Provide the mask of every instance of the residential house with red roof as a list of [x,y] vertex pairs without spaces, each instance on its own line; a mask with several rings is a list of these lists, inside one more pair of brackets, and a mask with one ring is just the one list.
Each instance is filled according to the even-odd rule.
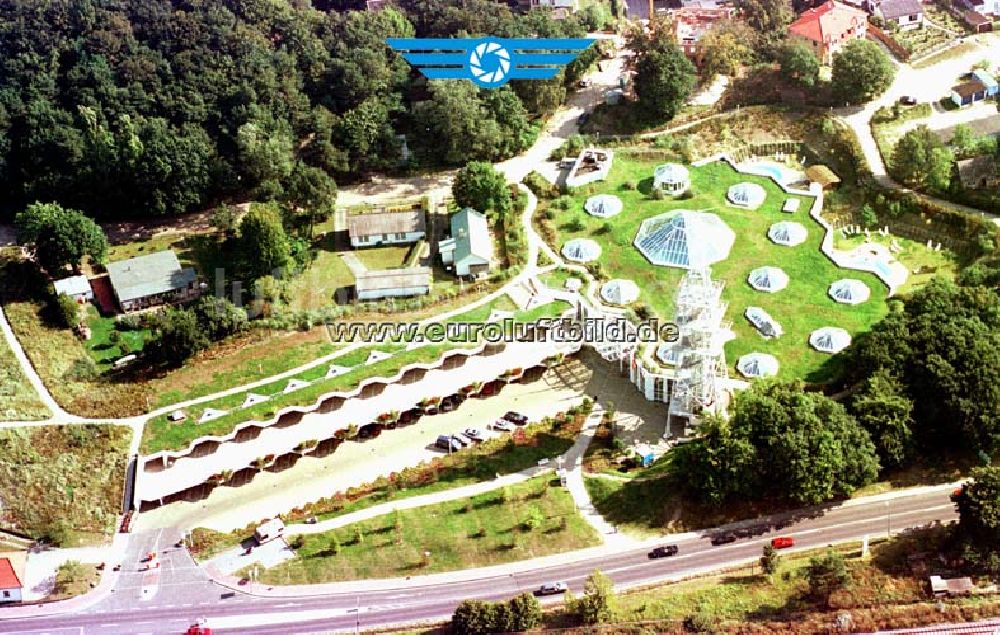
[[674,35],[676,41],[687,57],[697,64],[701,62],[700,40],[710,29],[721,22],[732,20],[736,12],[735,7],[683,7],[672,12]]
[[0,557],[0,603],[22,602],[22,580],[24,573],[24,569],[25,559],[22,553],[13,553],[11,554],[3,554],[4,557]]
[[831,64],[834,55],[838,52],[850,41],[864,38],[866,34],[867,16],[865,12],[833,0],[829,0],[821,6],[804,11],[788,28],[790,35],[803,41],[810,46],[824,64]]

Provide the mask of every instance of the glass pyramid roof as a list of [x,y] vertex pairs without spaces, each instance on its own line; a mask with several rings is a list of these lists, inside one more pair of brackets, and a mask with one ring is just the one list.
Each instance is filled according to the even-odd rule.
[[779,291],[785,288],[789,281],[788,275],[782,270],[776,267],[766,266],[752,270],[747,278],[749,283],[755,290],[771,293]]
[[717,215],[686,210],[676,210],[644,220],[633,243],[652,264],[685,268],[702,268],[727,258],[735,239],[735,234]]
[[870,296],[870,290],[866,284],[860,280],[854,279],[841,279],[831,284],[828,293],[832,299],[840,303],[847,304],[859,304],[868,300]]
[[623,208],[623,204],[620,198],[613,195],[601,194],[589,197],[585,203],[585,210],[592,216],[603,218],[608,218],[619,214]]
[[777,359],[773,355],[758,353],[750,353],[739,358],[737,365],[737,370],[746,377],[753,378],[767,377],[776,375],[779,367]]
[[631,303],[638,299],[640,291],[639,288],[633,281],[625,279],[615,279],[604,284],[601,289],[601,296],[604,301],[609,303],[622,305]]
[[561,252],[563,256],[569,260],[576,262],[589,262],[597,259],[601,254],[601,248],[597,243],[592,240],[579,238],[568,241],[563,247]]
[[765,310],[760,307],[751,306],[746,309],[745,315],[752,325],[766,338],[771,338],[780,336],[783,332],[782,328]]
[[766,196],[766,192],[762,186],[755,183],[745,182],[741,182],[730,187],[727,192],[727,197],[732,204],[749,208],[755,208],[762,204]]
[[809,341],[810,345],[819,351],[829,353],[837,353],[850,345],[852,339],[850,335],[846,330],[836,327],[823,327],[814,331],[810,334]]
[[801,223],[786,221],[774,223],[769,229],[768,236],[774,243],[781,245],[790,246],[799,245],[805,241],[808,235],[806,228]]

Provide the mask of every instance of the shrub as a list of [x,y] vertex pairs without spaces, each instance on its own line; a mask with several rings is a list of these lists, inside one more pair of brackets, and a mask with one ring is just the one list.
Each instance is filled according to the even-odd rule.
[[76,301],[71,297],[65,294],[60,294],[56,297],[55,308],[60,324],[68,328],[73,328],[79,323],[80,309]]

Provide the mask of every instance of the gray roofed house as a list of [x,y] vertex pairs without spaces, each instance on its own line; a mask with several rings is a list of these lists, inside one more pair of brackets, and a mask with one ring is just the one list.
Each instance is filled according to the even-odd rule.
[[438,244],[444,264],[454,264],[456,275],[464,277],[481,275],[489,271],[493,250],[486,215],[470,208],[465,208],[452,216],[450,222],[452,238]]
[[432,269],[428,267],[411,267],[405,268],[370,270],[356,274],[355,291],[358,300],[375,300],[390,297],[400,297],[427,294],[429,291],[432,279]]
[[385,244],[412,243],[424,239],[426,235],[426,222],[425,211],[422,206],[416,205],[409,209],[393,210],[381,210],[348,214],[346,218],[347,228],[352,246],[357,247]]
[[52,282],[56,295],[65,294],[80,303],[93,300],[94,295],[87,276],[83,275],[76,275]]
[[128,312],[161,305],[185,301],[197,297],[198,291],[195,284],[197,276],[193,268],[182,268],[176,255],[171,249],[117,262],[109,263],[107,267],[110,283],[122,310]]
[[923,9],[920,0],[881,0],[876,9],[876,13],[886,21],[896,22],[901,29],[907,29],[918,28],[923,21]]
[[995,159],[989,155],[982,155],[963,160],[957,162],[957,169],[960,181],[964,187],[981,189],[995,186],[1000,183],[1000,176]]

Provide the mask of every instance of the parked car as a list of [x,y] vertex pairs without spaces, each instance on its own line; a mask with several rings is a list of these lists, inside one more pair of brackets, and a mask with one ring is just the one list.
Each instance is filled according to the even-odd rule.
[[457,406],[456,402],[453,399],[447,398],[442,400],[439,406],[439,412],[444,413],[450,412],[455,410]]
[[793,547],[795,546],[795,539],[792,537],[785,536],[781,537],[776,537],[771,540],[771,546],[776,549],[781,549]]
[[588,122],[589,118],[589,114],[585,112],[578,117],[578,126],[582,126]]
[[483,441],[485,438],[480,430],[472,428],[465,430],[463,434],[474,441]]
[[654,559],[672,556],[677,554],[679,550],[677,545],[670,545],[666,546],[659,546],[650,551],[648,555],[649,559]]
[[451,451],[457,451],[462,449],[461,443],[453,437],[449,435],[439,435],[435,443],[436,447]]
[[500,419],[493,423],[492,427],[495,430],[508,432],[513,431],[514,425],[510,422],[504,419]]
[[902,105],[911,106],[915,106],[918,102],[916,98],[911,96],[904,95],[899,100]]
[[456,440],[460,443],[462,447],[469,447],[472,443],[472,439],[469,437],[461,433],[453,433],[452,438]]
[[528,418],[524,415],[515,411],[509,411],[503,415],[503,419],[512,423],[516,425],[521,426],[528,424]]
[[564,593],[566,592],[568,587],[565,582],[557,581],[559,582],[554,582],[542,584],[535,592],[535,594],[543,596]]
[[737,537],[734,533],[730,532],[721,533],[715,534],[711,537],[711,544],[714,546],[731,543],[736,541]]
[[752,537],[753,533],[751,529],[747,528],[736,529],[735,533],[736,537],[741,539],[744,538],[748,538]]
[[582,79],[577,82],[577,86],[580,88],[586,88],[590,86],[592,82],[586,79]]

